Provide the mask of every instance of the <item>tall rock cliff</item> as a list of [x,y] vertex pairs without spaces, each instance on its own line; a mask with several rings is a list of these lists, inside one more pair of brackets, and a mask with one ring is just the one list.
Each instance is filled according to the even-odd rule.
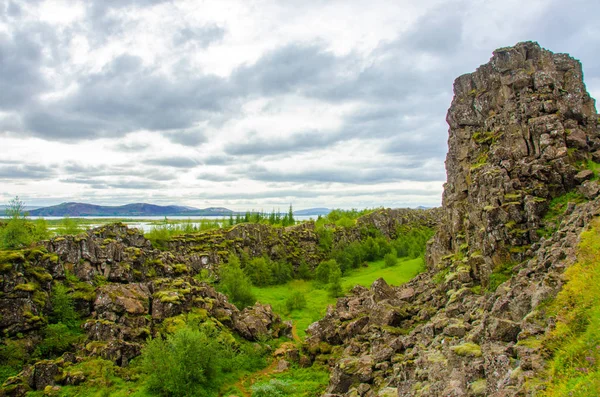
[[552,300],[561,289],[564,269],[576,261],[579,236],[594,217],[600,215],[600,203],[597,164],[600,146],[598,116],[584,85],[581,64],[566,54],[553,54],[530,41],[495,51],[490,61],[471,74],[461,76],[454,83],[455,96],[447,116],[449,127],[449,151],[446,162],[448,179],[444,191],[441,223],[427,250],[428,271],[400,287],[390,287],[381,278],[368,289],[358,287],[331,307],[324,318],[309,327],[306,348],[316,360],[329,363],[333,368],[327,393],[331,396],[495,396],[536,395],[537,391],[528,381],[538,376],[545,366],[540,339],[554,328],[544,304]]
[[510,261],[520,261],[532,255],[531,245],[539,240],[537,231],[542,225],[542,217],[546,212],[552,199],[565,194],[581,183],[585,183],[584,191],[590,197],[598,191],[596,182],[585,182],[594,175],[587,171],[580,173],[594,152],[600,149],[598,119],[593,100],[586,91],[580,62],[565,54],[553,54],[530,41],[496,50],[490,62],[480,67],[474,73],[462,75],[454,81],[454,98],[447,114],[447,121],[450,127],[446,162],[447,176],[443,197],[443,218],[438,232],[428,253],[429,266],[445,265],[441,259],[451,253],[481,258],[476,270],[476,277],[485,283],[494,267]]

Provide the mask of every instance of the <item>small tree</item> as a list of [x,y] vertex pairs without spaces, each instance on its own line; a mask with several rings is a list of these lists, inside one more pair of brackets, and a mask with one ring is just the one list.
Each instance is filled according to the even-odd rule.
[[384,256],[384,263],[385,267],[391,267],[396,266],[398,262],[398,258],[397,253],[393,248],[392,251]]
[[296,310],[300,310],[306,307],[307,303],[304,294],[299,291],[295,291],[287,298],[286,302],[286,306],[288,310],[289,311]]
[[219,285],[219,289],[229,297],[232,303],[240,309],[253,305],[256,300],[252,292],[252,283],[248,277],[240,267],[240,262],[237,256],[233,254],[229,254],[228,263],[222,265],[219,270],[220,281]]
[[313,274],[312,274],[311,270],[306,261],[302,260],[297,270],[297,278],[304,280],[309,280],[313,278]]
[[30,232],[29,227],[24,210],[24,204],[17,195],[15,198],[10,201],[5,211],[6,215],[9,219],[2,233],[2,239],[1,244],[4,248],[13,249],[19,248],[30,244],[33,240]]
[[294,225],[295,224],[295,220],[293,214],[293,210],[292,205],[291,203],[289,208],[288,215],[288,221],[290,225]]
[[328,290],[330,296],[336,298],[342,296],[343,292],[341,282],[341,278],[342,274],[339,266],[333,266],[330,273],[329,280],[330,284]]

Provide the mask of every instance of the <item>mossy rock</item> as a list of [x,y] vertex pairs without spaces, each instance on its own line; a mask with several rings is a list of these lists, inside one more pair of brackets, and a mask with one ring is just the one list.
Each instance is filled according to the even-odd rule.
[[34,283],[26,283],[24,284],[19,284],[14,287],[14,290],[17,291],[33,292],[39,289],[39,286]]
[[449,348],[456,354],[460,356],[467,357],[481,357],[482,355],[481,347],[474,343],[468,342],[463,344],[455,346]]

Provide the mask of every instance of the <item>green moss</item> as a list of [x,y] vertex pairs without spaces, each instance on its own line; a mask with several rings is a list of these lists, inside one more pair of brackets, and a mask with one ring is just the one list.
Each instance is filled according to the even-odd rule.
[[496,290],[499,285],[509,280],[512,275],[512,270],[516,263],[510,262],[505,262],[495,268],[491,275],[489,279],[488,290],[492,292]]
[[23,284],[19,284],[14,287],[14,290],[17,291],[22,291],[31,292],[35,291],[40,287],[33,283],[27,283]]
[[475,396],[484,396],[486,392],[487,384],[487,383],[486,379],[480,379],[475,381],[469,385],[471,393]]
[[24,253],[21,251],[0,251],[0,263],[3,264],[7,263],[9,264],[20,263],[24,263],[26,260]]
[[469,357],[482,357],[481,347],[477,344],[468,342],[460,345],[450,347],[451,350],[456,354],[460,356]]

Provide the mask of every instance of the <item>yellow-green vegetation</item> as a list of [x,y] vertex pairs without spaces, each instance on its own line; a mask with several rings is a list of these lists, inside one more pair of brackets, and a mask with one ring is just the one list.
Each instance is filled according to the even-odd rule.
[[460,356],[473,357],[481,357],[482,355],[481,347],[474,343],[468,342],[463,344],[451,347],[450,349],[455,353]]
[[251,387],[252,393],[252,397],[275,397],[279,396],[294,397],[302,397],[317,396],[323,394],[329,381],[329,372],[327,368],[316,364],[309,368],[292,367],[288,372],[273,374],[268,377],[266,376],[259,380]]
[[596,219],[589,230],[582,233],[578,254],[578,262],[566,270],[564,277],[567,282],[556,298],[549,306],[549,313],[556,317],[556,327],[542,343],[545,349],[552,354],[546,375],[547,387],[543,394],[548,397],[561,396],[600,396],[600,287],[600,220]]
[[509,261],[501,264],[495,268],[494,268],[492,273],[490,274],[488,288],[489,291],[493,292],[497,289],[499,285],[505,282],[510,278],[512,274],[512,270],[515,265],[515,263]]
[[[330,296],[326,288],[317,282],[305,280],[293,280],[285,284],[261,288],[255,287],[251,289],[259,302],[271,304],[276,311],[288,319],[294,320],[300,336],[304,336],[306,328],[313,322],[322,318],[329,304],[334,304],[336,299]],[[376,280],[381,277],[391,285],[399,285],[408,281],[424,270],[423,258],[410,259],[404,258],[399,260],[398,266],[386,267],[383,260],[369,263],[369,266],[351,270],[341,277],[342,291],[347,291],[356,285],[368,287]],[[290,296],[298,292],[303,293],[307,305],[302,309],[288,311],[286,302]]]

